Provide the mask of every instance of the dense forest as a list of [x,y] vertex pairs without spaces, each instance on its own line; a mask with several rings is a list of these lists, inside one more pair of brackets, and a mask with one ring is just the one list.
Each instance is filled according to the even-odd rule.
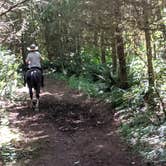
[[106,103],[111,103],[115,109],[115,118],[120,118],[121,122],[119,129],[121,136],[131,144],[135,146],[137,151],[148,160],[160,161],[165,162],[166,156],[166,88],[166,0],[1,0],[0,5],[0,90],[1,99],[7,98],[11,100],[15,100],[14,91],[23,84],[23,73],[26,66],[25,61],[27,53],[27,47],[34,42],[39,48],[43,59],[42,63],[45,74],[52,78],[65,80],[71,87],[79,90]]

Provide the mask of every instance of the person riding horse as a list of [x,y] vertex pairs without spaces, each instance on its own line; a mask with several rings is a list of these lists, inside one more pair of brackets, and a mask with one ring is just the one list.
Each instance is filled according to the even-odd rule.
[[30,47],[27,48],[27,49],[29,52],[26,59],[26,63],[28,66],[28,68],[29,70],[26,72],[25,81],[27,81],[26,79],[28,74],[30,71],[30,69],[39,69],[40,70],[42,75],[41,82],[41,86],[44,87],[44,81],[43,70],[41,66],[41,56],[38,50],[38,46],[34,45],[36,44],[31,44]]
[[[31,101],[31,103],[30,107],[36,110],[39,110],[39,106],[40,90],[40,86],[44,87],[43,78],[43,73],[40,62],[41,60],[41,56],[39,52],[38,51],[38,47],[34,44],[31,45],[31,46],[27,48],[29,52],[26,59],[26,63],[28,64],[28,69],[25,75],[25,80],[27,83],[29,89],[29,93]],[[33,90],[31,89],[34,89],[36,93],[36,100],[33,100]]]

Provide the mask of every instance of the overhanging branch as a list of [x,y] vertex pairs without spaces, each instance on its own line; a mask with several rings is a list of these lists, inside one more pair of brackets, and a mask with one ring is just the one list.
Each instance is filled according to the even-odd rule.
[[1,13],[0,12],[0,17],[1,17],[14,9],[20,5],[26,2],[26,1],[30,1],[28,0],[24,0],[22,1],[17,3],[11,6],[5,11]]

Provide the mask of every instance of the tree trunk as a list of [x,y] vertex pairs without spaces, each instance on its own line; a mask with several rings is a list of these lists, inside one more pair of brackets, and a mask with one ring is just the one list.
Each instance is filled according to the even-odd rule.
[[115,28],[116,48],[117,46],[117,54],[119,66],[118,70],[119,69],[118,73],[119,75],[119,84],[120,88],[127,89],[128,87],[127,69],[126,64],[126,58],[124,50],[124,46],[122,32],[122,28],[121,30],[120,26],[122,22],[122,15],[121,11],[122,1],[118,0],[113,2],[114,6],[113,7],[115,16],[116,20],[115,18],[116,23]]
[[149,24],[149,18],[147,6],[145,6],[144,11],[144,31],[145,35],[146,49],[147,55],[148,71],[148,77],[149,87],[153,87],[154,85],[154,73],[152,61],[152,56],[153,58],[152,54],[151,39],[150,29]]
[[81,47],[80,34],[77,34],[76,41],[76,52],[75,52],[77,57],[76,60],[77,58],[77,63],[80,67],[82,65],[81,52]]
[[94,33],[93,39],[94,37],[93,42],[93,43],[96,49],[98,46],[98,33],[96,29],[95,28]]
[[106,49],[105,51],[106,47],[105,49],[104,37],[104,33],[102,30],[101,39],[101,63],[104,64],[106,63],[106,51],[105,53]]
[[80,36],[81,35],[77,34],[76,41],[76,52],[77,56],[80,56],[81,50]]
[[26,61],[25,63],[26,57],[26,50],[25,45],[24,34],[22,34],[21,39],[21,51],[23,63],[26,67]]
[[152,53],[151,42],[151,38],[150,33],[148,28],[145,28],[145,35],[146,45],[147,55],[148,69],[148,76],[149,86],[154,86],[154,74],[152,60]]
[[127,70],[126,63],[126,59],[124,51],[124,46],[122,34],[121,30],[117,27],[116,35],[117,45],[117,54],[119,62],[119,72],[120,86],[121,88],[126,89],[128,88]]
[[116,74],[117,70],[117,54],[116,43],[115,34],[110,35],[112,36],[111,41],[112,55],[112,70],[113,74]]
[[156,61],[157,55],[156,48],[156,44],[154,42],[153,47],[154,52],[153,55],[153,56]]
[[154,87],[154,73],[152,60],[153,58],[152,54],[151,37],[150,31],[149,18],[149,14],[147,6],[149,5],[145,4],[144,13],[144,31],[145,35],[146,49],[148,70],[148,83],[149,83],[147,95],[148,96],[147,98],[148,110],[151,112],[155,113],[156,104],[154,100],[154,94],[155,96]]

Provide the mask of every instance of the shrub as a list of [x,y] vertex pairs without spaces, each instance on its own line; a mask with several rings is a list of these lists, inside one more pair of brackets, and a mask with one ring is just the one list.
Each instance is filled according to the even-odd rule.
[[11,97],[14,91],[15,90],[18,83],[18,76],[17,72],[18,64],[15,56],[13,53],[12,55],[10,51],[8,51],[0,49],[0,96],[3,97]]

